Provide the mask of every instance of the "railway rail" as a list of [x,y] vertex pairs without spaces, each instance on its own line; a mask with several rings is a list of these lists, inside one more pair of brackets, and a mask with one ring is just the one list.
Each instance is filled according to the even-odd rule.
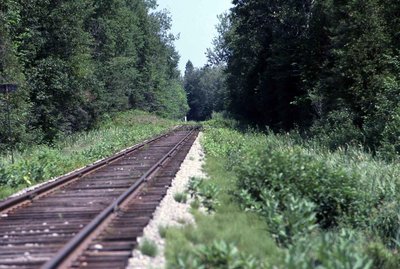
[[0,201],[0,268],[44,268],[48,269],[59,268],[125,268],[136,244],[136,240],[150,220],[154,211],[165,194],[170,184],[198,134],[198,127],[182,127],[127,149],[113,156],[66,175],[17,197]]

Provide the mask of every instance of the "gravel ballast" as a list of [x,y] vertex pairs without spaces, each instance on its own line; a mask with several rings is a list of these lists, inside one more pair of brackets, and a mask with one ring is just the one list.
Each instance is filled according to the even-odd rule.
[[158,254],[154,257],[145,256],[137,249],[133,251],[133,255],[129,262],[128,269],[161,269],[166,267],[166,261],[164,255],[165,241],[159,234],[159,227],[181,226],[187,224],[194,223],[194,219],[191,213],[189,212],[190,208],[189,202],[185,203],[179,203],[175,201],[173,194],[185,192],[189,181],[191,177],[203,177],[207,176],[202,172],[202,166],[204,163],[204,153],[200,143],[202,133],[200,133],[194,143],[182,164],[181,165],[180,169],[173,180],[171,186],[154,214],[153,218],[145,229],[142,237],[138,239],[139,245],[145,239],[152,241],[157,245]]

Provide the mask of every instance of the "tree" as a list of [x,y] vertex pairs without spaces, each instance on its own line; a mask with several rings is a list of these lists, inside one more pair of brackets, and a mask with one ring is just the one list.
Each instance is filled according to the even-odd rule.
[[225,75],[222,66],[206,66],[202,68],[194,68],[193,64],[189,60],[186,65],[184,81],[184,86],[187,96],[190,109],[188,113],[188,120],[203,120],[210,119],[213,111],[218,112],[224,110],[225,106],[225,98],[226,94],[225,81]]
[[296,105],[296,100],[306,95],[306,91],[301,84],[301,74],[299,67],[304,55],[303,42],[307,35],[311,5],[312,1],[261,1],[249,0],[247,1],[235,1],[230,18],[232,30],[229,34],[229,42],[225,43],[228,47],[227,80],[229,96],[229,109],[237,115],[258,124],[265,124],[275,129],[290,129],[296,124],[303,124],[309,117],[309,111],[308,106],[303,107]]
[[[21,123],[18,135],[14,134],[16,142],[26,140],[21,135],[26,133],[38,142],[50,142],[60,135],[90,128],[97,119],[103,114],[134,108],[142,109],[171,117],[182,117],[187,106],[177,67],[179,57],[173,45],[175,37],[169,33],[171,22],[168,13],[155,11],[156,2],[144,0],[135,1],[117,0],[86,1],[14,0],[3,0],[0,17],[0,68],[1,82],[17,82],[20,86],[20,91],[13,98],[13,110]],[[0,130],[2,141],[5,136]]]

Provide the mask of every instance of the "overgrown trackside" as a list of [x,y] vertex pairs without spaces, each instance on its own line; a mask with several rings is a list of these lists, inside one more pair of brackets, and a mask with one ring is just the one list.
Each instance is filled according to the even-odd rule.
[[40,145],[25,151],[17,153],[15,164],[10,164],[8,159],[4,157],[0,160],[0,198],[3,198],[11,194],[20,189],[53,177],[58,176],[75,169],[107,156],[150,137],[161,133],[172,127],[176,122],[167,120],[139,111],[128,111],[109,118],[102,121],[95,130],[61,138],[52,146]]
[[[400,261],[398,254],[400,233],[400,194],[399,187],[400,165],[393,163],[385,163],[356,148],[332,152],[313,142],[305,142],[295,135],[287,135],[261,134],[254,131],[240,132],[212,121],[206,129],[203,143],[207,156],[206,169],[211,178],[211,182],[219,188],[223,196],[213,216],[198,216],[198,228],[186,228],[183,232],[171,231],[177,239],[170,238],[170,249],[168,253],[171,268],[195,268],[193,264],[200,264],[205,268],[292,268],[396,268]],[[244,225],[240,216],[259,217],[263,224],[255,225]],[[256,250],[243,242],[239,235],[244,230],[250,230],[252,234],[251,240]],[[178,253],[175,243],[180,240],[190,247],[186,254]],[[249,259],[244,265],[235,267],[235,261],[244,261],[242,256],[235,257],[233,247]],[[228,214],[232,214],[227,223],[214,221]],[[256,237],[265,238],[264,243],[273,240],[275,244],[263,245]],[[226,225],[226,230],[221,230],[221,225]],[[223,247],[220,240],[228,246]]]

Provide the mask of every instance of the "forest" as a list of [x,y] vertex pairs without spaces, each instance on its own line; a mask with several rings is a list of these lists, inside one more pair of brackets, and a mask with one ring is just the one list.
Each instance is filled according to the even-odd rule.
[[400,112],[399,108],[400,72],[400,2],[395,0],[353,0],[349,1],[333,0],[287,0],[265,1],[249,0],[245,1],[233,1],[234,6],[231,12],[220,16],[220,23],[217,28],[219,35],[214,39],[213,46],[208,52],[209,64],[205,67],[194,70],[188,62],[185,79],[187,92],[197,92],[188,95],[190,108],[189,117],[196,119],[210,118],[212,111],[225,111],[236,118],[258,126],[263,129],[268,128],[276,132],[297,130],[307,137],[317,137],[334,149],[350,143],[359,144],[387,158],[392,158],[400,152],[399,135]]
[[[155,10],[157,2],[144,0],[131,1],[119,0],[78,0],[70,1],[34,0],[30,1],[18,0],[2,0],[0,18],[0,83],[12,83],[18,85],[18,91],[8,96],[1,94],[0,123],[5,128],[0,128],[0,151],[11,144],[23,149],[28,145],[44,143],[49,144],[59,137],[92,128],[105,114],[132,109],[139,109],[175,119],[184,117],[188,109],[186,97],[177,67],[179,56],[174,47],[175,37],[169,33],[172,21],[165,12]],[[10,102],[12,133],[8,135],[7,120],[7,102]]]

